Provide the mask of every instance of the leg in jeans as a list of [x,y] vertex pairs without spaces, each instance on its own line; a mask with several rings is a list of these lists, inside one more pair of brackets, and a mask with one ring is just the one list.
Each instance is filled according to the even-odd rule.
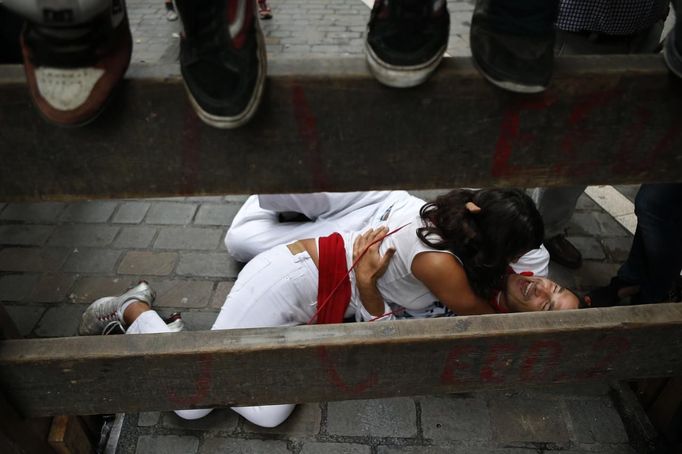
[[682,184],[676,184],[643,184],[636,197],[635,208],[638,224],[629,257],[619,270],[618,277],[624,281],[640,285],[639,302],[644,303],[664,302],[682,267],[682,216],[680,208],[682,204]]

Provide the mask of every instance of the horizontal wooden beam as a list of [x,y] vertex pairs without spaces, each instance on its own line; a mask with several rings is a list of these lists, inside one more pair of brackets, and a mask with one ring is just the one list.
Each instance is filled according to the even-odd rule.
[[420,189],[466,186],[522,186],[682,181],[682,81],[669,74],[660,56],[558,57],[550,90],[540,95],[516,95],[499,90],[482,79],[468,58],[448,58],[432,79],[419,88],[398,90],[381,86],[371,77],[362,58],[275,60],[269,64],[268,87],[261,109],[250,125],[234,131],[216,130],[200,122],[187,102],[177,66],[132,66],[118,94],[96,122],[78,129],[63,129],[45,123],[31,104],[20,67],[0,66],[0,200],[133,197],[202,194],[333,191],[391,188]]
[[0,342],[0,386],[20,410],[29,415],[86,414],[196,408],[215,406],[310,402],[458,392],[526,385],[642,378],[658,376],[682,375],[682,304],[657,305],[543,313],[514,314],[372,323],[100,337],[11,340]]

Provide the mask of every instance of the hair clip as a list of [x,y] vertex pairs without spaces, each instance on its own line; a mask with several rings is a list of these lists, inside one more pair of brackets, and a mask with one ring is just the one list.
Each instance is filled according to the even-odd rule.
[[481,211],[481,208],[473,202],[468,202],[465,204],[465,208],[470,212],[473,213],[477,213]]

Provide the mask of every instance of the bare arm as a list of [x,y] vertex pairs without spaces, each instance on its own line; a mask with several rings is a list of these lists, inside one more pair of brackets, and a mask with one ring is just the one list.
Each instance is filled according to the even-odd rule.
[[416,278],[423,282],[427,287],[438,299],[442,303],[456,314],[461,315],[489,314],[495,312],[485,300],[474,293],[469,283],[465,272],[461,264],[452,255],[439,252],[424,252],[417,255],[413,260],[411,267],[412,272]]
[[386,310],[384,301],[382,296],[377,288],[376,282],[385,272],[391,259],[395,252],[394,249],[388,249],[382,257],[379,252],[380,240],[373,244],[373,242],[383,237],[389,230],[385,227],[381,227],[377,229],[371,229],[366,232],[355,240],[353,247],[353,260],[356,261],[367,247],[367,251],[357,263],[355,269],[356,283],[361,301],[367,312],[374,316],[380,316],[385,314]]

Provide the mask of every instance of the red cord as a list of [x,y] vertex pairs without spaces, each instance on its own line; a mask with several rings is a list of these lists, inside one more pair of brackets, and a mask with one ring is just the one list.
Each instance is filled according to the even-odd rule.
[[[328,303],[331,298],[356,266],[359,261],[365,254],[372,245],[382,241],[387,237],[399,231],[411,223],[407,223],[391,231],[367,245],[360,255],[356,258],[341,280],[337,284],[327,297],[321,304],[318,301],[317,310],[307,323],[309,325],[314,323],[323,307]],[[389,313],[376,317],[370,321],[383,317],[392,313],[391,311]]]

